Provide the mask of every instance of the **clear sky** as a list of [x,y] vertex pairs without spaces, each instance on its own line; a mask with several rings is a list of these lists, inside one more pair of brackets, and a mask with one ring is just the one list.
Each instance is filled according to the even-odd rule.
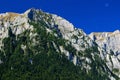
[[120,29],[120,0],[1,0],[0,3],[0,13],[9,12],[16,12],[21,13],[25,11],[30,8],[33,8],[42,9],[42,10],[47,12],[56,14],[62,17],[63,17],[75,25],[75,27],[83,29],[86,33],[95,32],[112,31],[117,30],[115,29]]

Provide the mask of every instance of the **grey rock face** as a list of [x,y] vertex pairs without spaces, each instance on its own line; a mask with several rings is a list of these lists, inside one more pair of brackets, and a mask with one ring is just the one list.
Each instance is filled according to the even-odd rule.
[[[34,9],[29,9],[24,13],[20,14],[16,13],[8,13],[0,14],[0,48],[1,50],[3,45],[4,47],[4,44],[2,44],[3,39],[7,37],[8,37],[8,32],[10,28],[13,34],[14,33],[16,36],[22,33],[27,30],[31,31],[30,32],[29,35],[30,39],[33,39],[33,43],[30,45],[34,45],[38,43],[40,43],[33,38],[38,34],[34,32],[34,26],[29,23],[30,21],[36,23],[44,23],[44,25],[46,25],[41,27],[45,27],[46,31],[52,34],[54,34],[54,36],[62,38],[66,40],[66,44],[64,45],[71,45],[75,51],[73,56],[73,54],[72,50],[70,51],[65,49],[64,46],[55,44],[55,42],[52,42],[52,43],[58,53],[59,52],[64,53],[70,61],[71,61],[76,65],[80,66],[82,70],[83,69],[86,69],[86,72],[88,72],[92,69],[92,65],[91,64],[96,62],[98,58],[100,60],[106,61],[107,66],[110,70],[111,72],[108,72],[106,67],[104,64],[98,69],[98,67],[95,68],[99,70],[98,71],[98,72],[102,72],[103,68],[104,69],[103,73],[104,72],[108,73],[109,77],[113,80],[115,79],[111,76],[111,75],[112,70],[117,68],[118,69],[120,68],[120,64],[118,59],[120,59],[120,54],[119,56],[120,48],[120,42],[119,44],[120,36],[120,32],[118,31],[116,31],[112,33],[106,32],[108,33],[92,33],[88,36],[82,29],[79,29],[75,28],[73,24],[61,17],[54,14],[52,14],[46,13],[40,10]],[[22,47],[23,51],[26,47],[26,45],[21,45],[21,49]],[[5,63],[0,60],[0,64]],[[120,76],[120,75],[117,71],[116,75]],[[30,61],[32,65],[32,61],[30,59]],[[113,51],[113,55],[111,55],[112,53]],[[56,30],[56,32],[53,31]],[[100,61],[99,62],[100,64]]]
[[[118,69],[120,71],[120,56],[119,58],[120,54],[120,31],[118,30],[117,30],[113,32],[100,32],[94,33],[94,32],[89,35],[89,37],[97,43],[101,49],[102,49],[106,52],[105,57],[106,61],[107,59],[107,64],[111,70]],[[116,74],[120,76],[120,72],[117,73]]]

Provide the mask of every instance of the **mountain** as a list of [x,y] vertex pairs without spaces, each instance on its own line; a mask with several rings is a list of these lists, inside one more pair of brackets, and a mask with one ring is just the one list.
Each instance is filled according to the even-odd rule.
[[118,30],[117,30],[113,32],[101,32],[95,33],[95,32],[90,34],[89,37],[98,44],[100,48],[101,48],[105,51],[106,51],[105,57],[107,61],[108,66],[112,71],[113,69],[113,73],[115,69],[115,73],[120,76],[120,45],[119,47],[120,43],[120,31]]
[[[54,14],[47,13],[37,9],[32,8],[21,14],[9,12],[7,13],[0,14],[0,79],[3,80],[119,80],[119,69],[115,67],[110,67],[114,64],[117,65],[117,63],[113,61],[117,60],[116,55],[112,54],[114,51],[111,53],[101,47],[97,41],[92,38],[92,36],[88,35],[81,29],[75,28],[72,23],[71,23],[63,18]],[[113,60],[111,62],[111,59],[115,59]]]

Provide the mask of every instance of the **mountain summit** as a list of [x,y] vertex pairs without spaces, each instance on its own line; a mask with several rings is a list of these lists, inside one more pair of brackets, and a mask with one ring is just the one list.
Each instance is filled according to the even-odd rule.
[[[116,45],[118,42],[116,43],[117,36],[113,37],[111,36],[115,34],[119,34],[119,31],[117,31],[111,34],[112,33],[99,34],[101,33],[93,33],[89,35],[85,35],[87,34],[81,29],[78,29],[73,26],[73,24],[61,17],[54,14],[47,13],[37,9],[32,8],[21,14],[15,13],[9,12],[11,13],[6,13],[0,14],[0,79],[3,80],[27,80],[25,79],[34,80],[89,80],[118,80],[120,76],[119,64],[119,60],[118,56],[119,54],[116,55],[116,51],[118,51]],[[105,39],[106,43],[105,43],[106,49],[101,46],[104,42],[98,42],[101,38]],[[109,40],[106,40],[108,38],[109,36]],[[114,46],[116,47],[111,47]]]

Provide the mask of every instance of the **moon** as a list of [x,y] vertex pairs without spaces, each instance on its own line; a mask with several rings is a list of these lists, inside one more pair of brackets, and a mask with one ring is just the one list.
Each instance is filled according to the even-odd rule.
[[105,7],[109,7],[110,4],[109,3],[105,3]]

